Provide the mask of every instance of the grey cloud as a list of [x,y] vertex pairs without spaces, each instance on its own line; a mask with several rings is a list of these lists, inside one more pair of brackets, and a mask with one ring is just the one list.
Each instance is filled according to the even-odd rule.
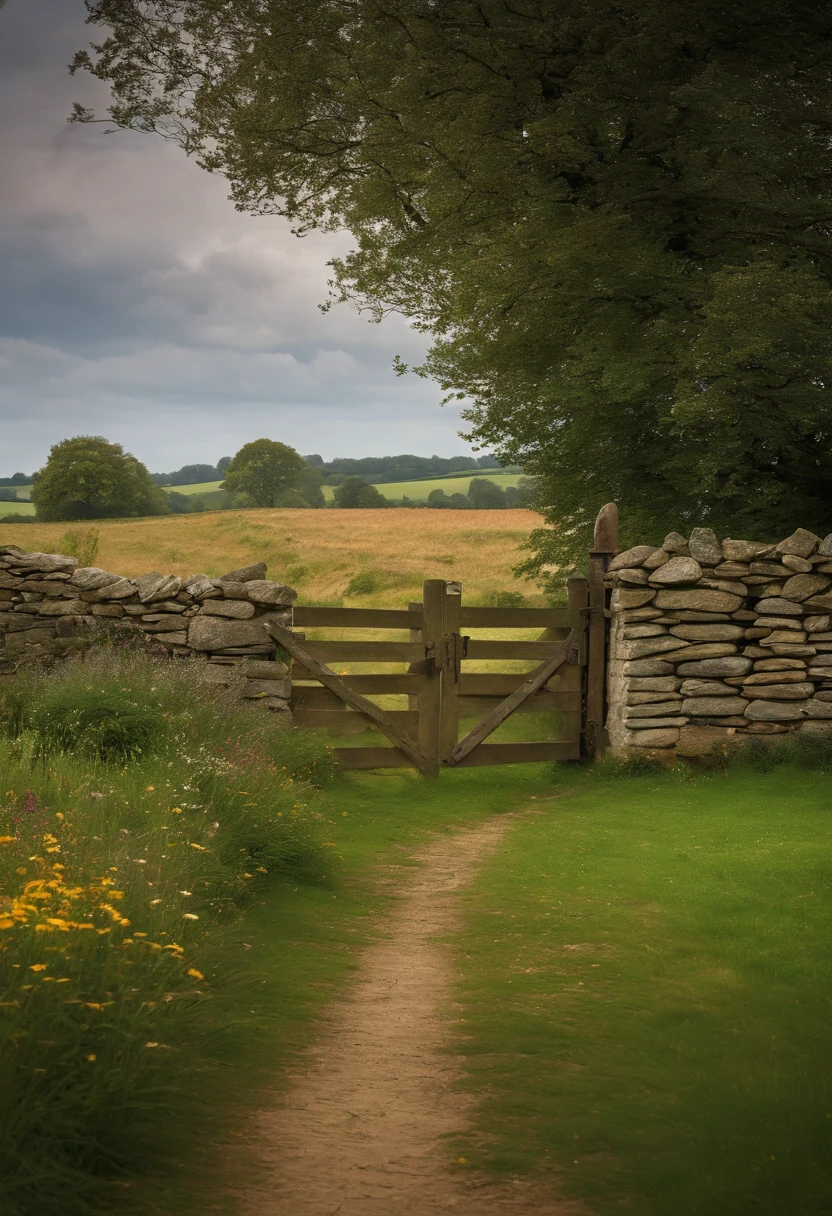
[[0,129],[0,282],[0,424],[3,436],[1,473],[42,464],[51,443],[80,432],[103,433],[127,446],[155,468],[217,457],[260,435],[268,434],[325,455],[468,450],[458,436],[458,409],[440,409],[436,385],[392,374],[393,355],[418,362],[424,343],[399,317],[374,326],[343,305],[322,316],[318,306],[327,296],[327,260],[348,247],[350,238],[318,235],[299,242],[280,219],[239,215],[227,200],[227,184],[200,171],[177,150],[149,137],[66,125],[72,100],[94,105],[107,99],[96,81],[68,76],[65,66],[75,50],[89,40],[82,0],[10,0],[0,15],[0,104],[6,120]]

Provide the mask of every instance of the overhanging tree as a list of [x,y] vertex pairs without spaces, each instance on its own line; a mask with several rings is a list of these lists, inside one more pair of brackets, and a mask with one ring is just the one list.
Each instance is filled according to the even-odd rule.
[[87,6],[107,35],[97,49],[75,61],[111,84],[115,124],[164,134],[229,179],[239,208],[287,215],[298,227],[347,228],[357,248],[334,265],[335,294],[356,299],[378,316],[397,308],[434,338],[424,371],[466,401],[472,438],[535,474],[553,529],[538,534],[538,561],[568,561],[585,548],[595,512],[610,497],[621,504],[625,538],[660,539],[664,527],[706,523],[736,534],[779,535],[799,524],[829,529],[832,507],[830,330],[832,326],[832,10],[811,0],[686,0],[673,6],[654,0],[256,0],[99,0]]

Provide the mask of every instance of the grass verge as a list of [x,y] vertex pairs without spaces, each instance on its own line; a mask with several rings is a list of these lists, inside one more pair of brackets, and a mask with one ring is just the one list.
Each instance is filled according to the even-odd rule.
[[764,775],[747,769],[686,780],[671,776],[587,776],[573,795],[534,802],[540,812],[516,827],[466,899],[467,928],[461,939],[463,1020],[458,1045],[467,1060],[468,1084],[482,1099],[476,1133],[459,1149],[470,1161],[502,1174],[557,1169],[568,1195],[583,1199],[597,1216],[629,1209],[643,1216],[778,1216],[785,1212],[814,1216],[832,1211],[832,1090],[827,1063],[832,1046],[829,999],[832,872],[829,834],[832,776],[784,767]]

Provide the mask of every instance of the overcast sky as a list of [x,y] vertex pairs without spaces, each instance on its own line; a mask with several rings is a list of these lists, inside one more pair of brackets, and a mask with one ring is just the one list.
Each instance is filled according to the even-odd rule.
[[86,76],[69,77],[66,64],[95,33],[85,25],[83,0],[7,0],[0,17],[0,476],[33,471],[46,460],[50,445],[72,435],[95,433],[121,443],[154,471],[169,471],[195,461],[212,462],[265,435],[326,457],[404,453],[451,455],[468,452],[455,407],[440,407],[440,389],[413,376],[397,378],[391,368],[394,355],[418,362],[424,342],[396,317],[374,326],[343,305],[323,316],[317,307],[327,295],[327,259],[348,245],[349,237],[292,238],[286,220],[240,215],[228,200],[226,182],[195,167],[180,150],[150,136],[66,124],[73,100],[102,108],[107,90]]

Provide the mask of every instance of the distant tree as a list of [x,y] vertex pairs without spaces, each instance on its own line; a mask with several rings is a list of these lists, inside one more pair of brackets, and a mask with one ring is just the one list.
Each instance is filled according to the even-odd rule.
[[322,470],[324,469],[324,462],[322,457],[318,454],[311,454],[309,455],[304,455],[303,458],[309,465]]
[[188,513],[192,510],[191,496],[173,491],[168,491],[166,497],[172,513],[177,514],[183,514]]
[[244,493],[255,507],[274,507],[285,493],[294,488],[298,477],[305,467],[302,457],[293,447],[263,437],[244,445],[233,458],[227,470],[225,479],[220,488],[232,493]]
[[19,501],[15,490],[10,487],[2,487],[0,490],[0,501]]
[[322,487],[324,480],[324,475],[321,468],[308,464],[301,470],[295,482],[294,489],[303,501],[304,505],[313,508],[322,508],[326,505]]
[[111,443],[101,436],[78,436],[53,445],[46,465],[35,474],[31,497],[39,520],[50,521],[167,514],[171,511],[164,492],[155,486],[145,466],[118,444]]
[[7,478],[0,478],[0,486],[8,487],[9,486],[18,486],[31,484],[33,477],[19,472]]
[[485,478],[472,478],[469,487],[467,497],[467,506],[471,509],[501,509],[507,506],[505,493],[503,489],[495,483]]
[[375,487],[366,483],[361,477],[348,477],[334,490],[334,505],[339,508],[377,508],[387,506],[387,501]]
[[427,501],[429,507],[436,509],[449,509],[452,505],[449,497],[443,489],[438,488],[433,490],[429,493]]
[[216,468],[223,474],[225,474],[230,466],[233,458],[229,456],[224,456],[217,461]]

